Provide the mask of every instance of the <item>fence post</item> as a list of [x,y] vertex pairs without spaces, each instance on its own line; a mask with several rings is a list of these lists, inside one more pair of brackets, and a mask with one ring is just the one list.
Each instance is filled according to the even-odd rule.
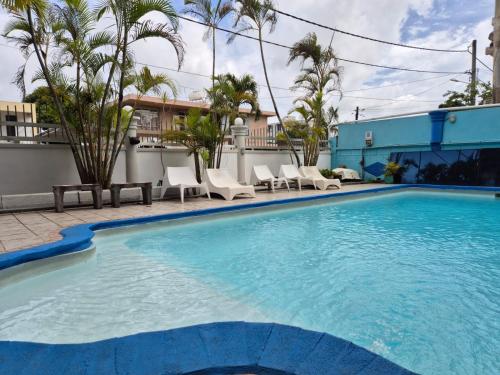
[[237,152],[237,171],[238,181],[243,184],[246,184],[246,173],[245,154],[245,150],[246,138],[248,135],[248,128],[244,122],[242,118],[236,118],[234,124],[231,128],[233,136],[235,140],[235,144]]
[[138,182],[138,162],[137,149],[140,142],[137,136],[137,124],[140,118],[136,116],[134,116],[129,127],[127,134],[127,138],[125,143],[126,147],[126,182]]

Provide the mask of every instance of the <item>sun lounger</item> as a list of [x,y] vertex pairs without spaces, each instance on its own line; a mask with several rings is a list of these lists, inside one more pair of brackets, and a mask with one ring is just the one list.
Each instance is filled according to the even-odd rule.
[[184,203],[184,193],[185,189],[194,188],[199,188],[202,193],[206,193],[210,200],[210,193],[207,185],[205,182],[199,183],[196,179],[194,172],[188,167],[166,167],[165,174],[163,180],[160,197],[163,198],[165,193],[168,188],[179,188],[180,192],[181,202]]
[[235,180],[230,174],[227,170],[221,169],[207,169],[205,177],[208,188],[210,192],[218,194],[227,200],[233,200],[235,196],[243,194],[249,195],[252,197],[256,197],[254,187],[250,185],[242,185]]
[[340,175],[342,180],[358,181],[361,180],[361,179],[357,171],[351,169],[341,168],[336,168],[332,170],[332,172],[338,175]]
[[281,165],[279,173],[279,178],[285,178],[287,182],[296,182],[300,191],[303,185],[313,185],[313,181],[306,178],[301,174],[295,165]]
[[275,192],[275,183],[278,183],[281,187],[281,183],[285,183],[287,187],[288,191],[290,191],[289,185],[287,179],[284,177],[275,177],[272,173],[267,165],[258,165],[253,167],[251,180],[253,185],[260,183],[265,183],[269,184],[273,192]]
[[336,179],[328,179],[323,176],[320,172],[317,166],[302,166],[299,171],[302,175],[312,181],[315,188],[322,190],[326,190],[330,186],[334,186],[339,189],[341,188],[341,184],[340,180]]

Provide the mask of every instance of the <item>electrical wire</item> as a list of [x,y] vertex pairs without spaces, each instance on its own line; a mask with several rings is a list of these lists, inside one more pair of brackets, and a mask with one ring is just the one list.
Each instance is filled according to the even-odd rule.
[[[466,72],[460,72],[438,71],[411,68],[390,66],[371,63],[365,62],[349,59],[337,57],[337,60],[344,62],[373,67],[392,70],[415,72],[419,73],[442,74],[466,74]],[[259,38],[249,35],[241,33],[218,26],[214,26],[207,23],[179,15],[178,18],[190,22],[205,26],[212,27],[218,30],[252,40],[259,41]],[[293,48],[283,44],[262,39],[262,42],[266,44],[275,46],[290,50]]]
[[400,47],[420,50],[436,52],[459,53],[464,53],[469,51],[466,49],[457,50],[453,49],[445,49],[425,47],[417,46],[395,42],[388,41],[362,35],[350,32],[318,23],[274,8],[273,9],[275,12],[299,21],[332,31],[336,32],[353,37],[359,38],[379,43]]

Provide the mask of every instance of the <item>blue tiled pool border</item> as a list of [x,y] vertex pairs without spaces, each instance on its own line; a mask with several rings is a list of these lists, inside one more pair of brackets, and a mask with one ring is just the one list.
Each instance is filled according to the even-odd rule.
[[23,264],[28,262],[80,251],[90,247],[92,239],[96,230],[109,229],[133,225],[149,223],[221,213],[234,212],[250,209],[313,201],[317,201],[335,198],[403,190],[411,188],[418,188],[429,189],[438,191],[447,190],[470,192],[481,192],[500,193],[500,187],[453,186],[443,185],[425,185],[407,184],[405,185],[395,185],[363,190],[346,192],[337,192],[329,194],[317,195],[261,202],[250,203],[238,205],[158,215],[135,218],[106,221],[73,226],[61,230],[62,239],[58,241],[0,255],[0,270]]
[[2,373],[34,375],[83,374],[93,375],[144,374],[195,374],[204,375],[245,373],[275,375],[361,374],[410,375],[414,373],[348,341],[326,334],[273,323],[219,322],[157,332],[143,333],[91,343],[75,344],[46,344],[23,342],[0,342],[0,361]]

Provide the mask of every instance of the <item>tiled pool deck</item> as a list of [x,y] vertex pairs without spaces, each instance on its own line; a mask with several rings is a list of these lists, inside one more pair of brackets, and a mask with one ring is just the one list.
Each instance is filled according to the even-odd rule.
[[275,192],[263,191],[257,193],[257,198],[242,198],[231,201],[226,201],[217,198],[210,200],[203,198],[187,198],[183,205],[178,198],[161,201],[155,201],[152,206],[145,206],[138,204],[128,204],[118,208],[107,206],[100,210],[96,210],[92,208],[84,208],[68,209],[63,213],[56,213],[52,210],[4,214],[0,214],[0,253],[10,252],[42,244],[56,241],[61,238],[59,232],[64,228],[83,223],[91,223],[111,220],[144,217],[163,214],[229,206],[268,201],[317,195],[368,190],[384,186],[379,184],[359,184],[355,185],[344,185],[341,190],[332,189],[325,191],[318,191],[306,189],[301,192],[294,190],[290,191],[280,190]]

